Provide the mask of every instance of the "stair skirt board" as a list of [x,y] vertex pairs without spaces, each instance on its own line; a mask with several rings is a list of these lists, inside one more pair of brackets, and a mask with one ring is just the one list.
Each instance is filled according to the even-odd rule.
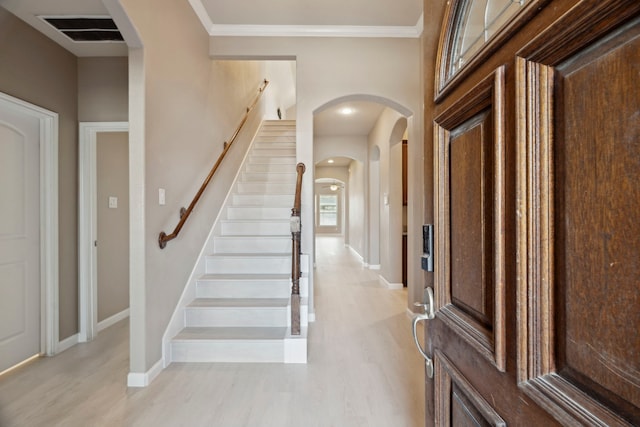
[[296,142],[294,121],[265,121],[255,136],[230,189],[219,215],[216,219],[163,338],[164,367],[173,362],[232,362],[307,363],[308,291],[309,257],[303,253],[301,260],[301,335],[290,336],[291,314],[290,302],[291,282],[291,245],[290,218],[295,189]]

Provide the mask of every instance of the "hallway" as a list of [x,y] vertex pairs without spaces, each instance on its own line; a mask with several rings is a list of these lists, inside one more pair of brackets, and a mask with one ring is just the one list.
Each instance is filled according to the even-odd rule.
[[102,332],[93,343],[78,345],[56,357],[40,359],[0,378],[0,427],[29,426],[116,426],[311,427],[418,427],[424,424],[423,366],[412,342],[410,321],[406,311],[406,290],[386,290],[379,285],[377,274],[364,268],[343,244],[342,237],[317,237],[316,298],[316,322],[310,325],[308,365],[254,364],[172,364],[146,389],[126,389],[128,367],[128,324],[125,320]]

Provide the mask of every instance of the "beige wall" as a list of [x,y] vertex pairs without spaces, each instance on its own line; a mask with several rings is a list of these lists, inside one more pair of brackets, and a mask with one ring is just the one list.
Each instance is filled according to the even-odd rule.
[[78,59],[78,120],[82,122],[128,122],[128,59],[124,57],[83,57]]
[[[250,121],[244,134],[230,152],[177,239],[161,251],[157,242],[160,231],[170,232],[177,223],[180,208],[188,205],[223,148],[223,142],[230,137],[264,77],[263,64],[256,62],[211,61],[208,56],[208,37],[188,3],[169,0],[126,0],[121,3],[138,32],[144,46],[142,50],[131,51],[130,59],[130,118],[132,160],[138,171],[144,171],[142,182],[136,183],[137,175],[131,173],[132,185],[141,186],[132,197],[136,204],[133,208],[133,215],[143,215],[131,224],[134,239],[142,226],[143,241],[132,247],[132,258],[142,263],[131,270],[131,371],[135,373],[147,372],[161,357],[162,336],[184,288],[199,253],[239,166],[251,136],[259,124],[259,120]],[[158,188],[166,189],[166,206],[158,206]],[[259,108],[253,117],[261,118],[263,111]]]
[[5,10],[0,7],[0,91],[59,114],[59,150],[58,154],[59,170],[59,336],[61,340],[77,333],[78,329],[77,237],[77,160],[78,154],[77,119],[78,115],[77,96],[77,58]]
[[[129,308],[129,197],[128,162],[128,132],[104,132],[97,135],[96,147],[97,211],[97,238],[98,242],[97,257],[97,315],[98,323]],[[109,197],[117,197],[117,208],[109,207]]]
[[[370,229],[370,235],[379,234],[379,257],[381,270],[380,274],[388,283],[397,284],[402,283],[402,161],[402,152],[401,141],[407,125],[406,119],[398,112],[386,107],[369,135],[369,150],[379,147],[379,191],[380,197],[378,203],[370,203],[369,216],[377,215],[379,227]],[[385,194],[387,199],[386,205],[384,199]],[[372,247],[372,252],[376,249]]]
[[364,164],[358,161],[354,161],[350,164],[348,186],[349,190],[348,197],[349,212],[348,219],[349,227],[348,231],[349,235],[348,245],[364,259],[365,248],[366,242],[365,237],[366,231],[365,227],[366,223],[363,219],[366,215],[365,197],[366,188],[364,170]]

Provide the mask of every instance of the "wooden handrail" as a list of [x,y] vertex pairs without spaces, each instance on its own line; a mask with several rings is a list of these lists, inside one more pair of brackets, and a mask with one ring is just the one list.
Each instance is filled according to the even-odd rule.
[[292,282],[291,305],[291,335],[300,335],[301,331],[300,308],[300,288],[299,284],[301,275],[300,261],[301,249],[301,222],[300,218],[301,210],[301,196],[302,178],[306,168],[303,163],[298,163],[296,167],[297,175],[296,187],[294,201],[294,205],[292,209],[291,222],[292,244]]
[[159,233],[158,241],[160,248],[164,249],[169,241],[177,237],[182,228],[214,175],[248,119],[251,112],[257,104],[262,94],[270,82],[265,79],[262,86],[258,89],[258,93],[252,103],[247,109],[241,121],[229,141],[224,143],[224,148],[222,152],[198,191],[191,202],[187,209],[181,207],[180,214],[180,220],[171,234],[167,234],[163,231]]

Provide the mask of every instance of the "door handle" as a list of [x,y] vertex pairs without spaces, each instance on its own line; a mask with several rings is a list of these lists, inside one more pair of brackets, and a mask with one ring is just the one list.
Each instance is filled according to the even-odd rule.
[[418,322],[435,318],[434,296],[432,288],[428,287],[425,290],[424,303],[414,303],[414,306],[424,308],[424,314],[418,314],[413,318],[412,331],[415,344],[418,350],[425,360],[426,373],[428,378],[433,378],[434,369],[432,360],[424,351],[419,342],[417,335],[417,326]]

